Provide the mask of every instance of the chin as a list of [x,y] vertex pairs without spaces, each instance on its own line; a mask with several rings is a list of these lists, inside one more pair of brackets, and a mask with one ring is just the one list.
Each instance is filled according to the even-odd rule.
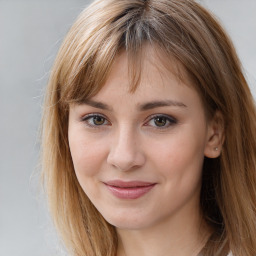
[[107,215],[103,215],[103,218],[109,223],[118,229],[123,229],[134,230],[143,229],[151,226],[154,222],[154,220],[147,218],[150,216],[141,216],[137,213],[138,214],[124,213],[121,214],[121,213],[114,216],[113,217],[113,213],[111,216]]
[[125,221],[112,221],[114,222],[106,221],[118,229],[133,230],[140,230],[148,227],[151,226],[147,223],[136,222],[131,220],[132,221],[127,220],[127,221],[123,222]]

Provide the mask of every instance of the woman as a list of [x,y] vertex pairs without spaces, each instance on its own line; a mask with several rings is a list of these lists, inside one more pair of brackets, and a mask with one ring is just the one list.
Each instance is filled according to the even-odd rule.
[[42,154],[43,174],[49,198],[49,204],[56,225],[71,255],[81,256],[180,255],[217,255],[252,256],[256,254],[256,137],[255,133],[256,123],[255,107],[251,93],[241,71],[241,66],[231,42],[219,24],[203,7],[191,0],[100,0],[91,4],[79,17],[65,39],[55,62],[47,89],[43,120],[43,149]]

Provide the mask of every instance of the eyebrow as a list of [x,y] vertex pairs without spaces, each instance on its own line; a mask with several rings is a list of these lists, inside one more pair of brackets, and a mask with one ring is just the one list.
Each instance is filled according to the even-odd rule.
[[160,107],[171,106],[183,107],[187,107],[184,103],[176,101],[170,100],[166,100],[162,101],[155,101],[146,103],[139,106],[139,110],[142,111],[144,111]]
[[110,110],[108,111],[112,110],[112,108],[108,106],[108,105],[101,102],[96,101],[88,99],[83,100],[80,104],[85,104],[91,106],[95,108],[98,108],[104,110]]
[[[170,106],[181,107],[187,107],[184,103],[172,100],[160,100],[158,101],[154,101],[142,104],[138,104],[138,107],[139,111],[144,111],[160,107]],[[99,109],[106,110],[110,111],[113,110],[111,107],[104,103],[96,101],[90,99],[86,99],[81,102],[81,104],[85,104]]]

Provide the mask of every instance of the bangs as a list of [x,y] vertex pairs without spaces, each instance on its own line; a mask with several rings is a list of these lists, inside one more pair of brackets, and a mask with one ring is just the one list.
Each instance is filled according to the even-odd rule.
[[[135,91],[140,82],[143,57],[146,54],[145,49],[146,44],[157,50],[160,49],[161,60],[166,56],[170,56],[172,66],[169,62],[166,67],[170,70],[175,62],[174,60],[180,61],[178,57],[178,53],[175,54],[175,47],[177,39],[183,40],[176,36],[180,28],[174,21],[172,27],[161,21],[168,18],[162,16],[160,12],[150,8],[147,2],[136,1],[129,5],[129,1],[123,1],[122,7],[122,1],[112,2],[111,8],[114,13],[111,15],[112,19],[109,18],[108,10],[106,10],[106,14],[102,13],[100,18],[99,14],[91,13],[82,13],[80,17],[71,29],[72,33],[68,34],[67,38],[64,43],[61,55],[63,56],[60,74],[59,84],[60,102],[66,104],[83,102],[86,99],[92,97],[98,93],[103,86],[111,70],[114,61],[117,55],[125,51],[128,58],[128,71],[130,79],[130,88],[131,92]],[[168,34],[163,32],[163,26],[166,26],[164,30],[168,31]],[[100,8],[110,8],[106,4]],[[182,77],[183,72],[179,72],[178,77]],[[104,22],[99,24],[99,20]],[[176,40],[172,40],[175,36]],[[154,17],[161,17],[156,19]]]
[[147,41],[151,41],[147,29],[147,25],[141,18],[142,8],[135,11],[127,10],[119,14],[117,18],[106,24],[101,28],[97,27],[93,30],[87,32],[85,23],[82,28],[76,28],[77,34],[68,35],[65,45],[68,46],[63,49],[64,56],[60,73],[59,87],[60,95],[60,102],[68,104],[73,103],[78,103],[97,94],[104,84],[110,72],[116,56],[124,51],[127,53],[129,65],[129,72],[131,79],[131,90],[135,90],[140,80],[140,75],[143,43]]
[[[208,87],[214,81],[211,69],[207,68],[210,64],[209,59],[207,60],[203,53],[210,43],[205,42],[207,29],[205,24],[199,24],[203,31],[195,30],[193,26],[193,22],[198,22],[195,18],[190,16],[182,7],[183,6],[171,1],[166,4],[171,6],[160,5],[158,1],[140,1],[136,0],[124,1],[126,0],[119,1],[108,0],[95,2],[91,8],[85,10],[80,16],[71,29],[62,47],[57,59],[57,65],[59,102],[67,106],[72,103],[80,103],[98,93],[104,85],[112,68],[113,64],[117,55],[125,51],[128,58],[128,71],[130,79],[130,88],[131,92],[135,91],[140,82],[142,65],[145,52],[145,45],[149,45],[159,53],[160,59],[167,69],[176,75],[178,79],[184,80],[193,86],[201,96],[206,106],[210,106],[209,108],[216,108],[214,103],[211,99],[214,95],[209,96],[210,91]],[[210,81],[205,81],[201,74],[204,69],[204,77]],[[219,101],[217,96],[213,101]],[[166,9],[171,11],[166,14]],[[217,87],[217,82],[212,86]],[[212,53],[207,51],[208,56]],[[191,19],[191,23],[187,21]]]

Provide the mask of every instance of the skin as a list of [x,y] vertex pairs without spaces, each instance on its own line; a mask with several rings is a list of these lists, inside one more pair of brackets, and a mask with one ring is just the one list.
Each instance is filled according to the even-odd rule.
[[[200,195],[202,166],[204,157],[219,157],[222,139],[221,130],[216,120],[206,120],[206,115],[199,95],[187,81],[181,82],[171,71],[164,68],[163,63],[151,48],[147,46],[145,57],[143,61],[142,78],[139,86],[133,94],[129,90],[129,78],[127,70],[127,57],[125,53],[120,54],[116,59],[111,72],[104,86],[97,95],[82,104],[75,104],[70,106],[69,122],[69,143],[75,171],[79,182],[84,191],[98,210],[108,222],[116,227],[119,238],[118,256],[145,255],[149,256],[172,255],[178,256],[197,255],[210,234],[210,230],[204,222],[200,210]],[[151,190],[137,199],[121,199],[112,194],[104,183],[116,179],[127,181],[142,181],[156,184]],[[146,105],[145,104],[160,101],[168,102],[166,106]]]

